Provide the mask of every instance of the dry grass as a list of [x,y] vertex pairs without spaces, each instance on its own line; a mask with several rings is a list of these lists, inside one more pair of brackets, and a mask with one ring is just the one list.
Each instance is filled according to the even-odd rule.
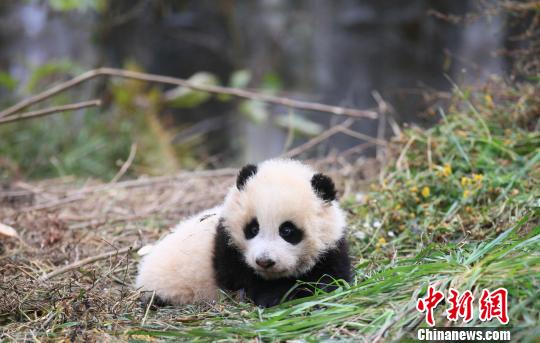
[[[1,241],[4,252],[0,259],[0,274],[2,278],[0,302],[0,322],[3,326],[4,337],[16,340],[47,336],[54,337],[55,333],[78,336],[81,332],[91,336],[119,331],[126,321],[141,320],[145,310],[140,308],[137,293],[131,289],[137,261],[136,254],[130,253],[119,254],[68,272],[46,281],[38,280],[41,276],[69,263],[106,252],[130,246],[139,246],[156,240],[181,218],[220,202],[233,179],[235,170],[219,170],[211,172],[187,173],[172,177],[150,178],[104,185],[90,181],[82,185],[68,179],[33,184],[17,183],[1,193],[0,221],[15,228],[22,239],[13,238]],[[124,318],[127,312],[134,316],[130,319]]]

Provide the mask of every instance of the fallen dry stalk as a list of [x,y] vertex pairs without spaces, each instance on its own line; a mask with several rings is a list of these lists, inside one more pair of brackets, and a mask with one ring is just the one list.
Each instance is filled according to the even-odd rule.
[[322,132],[322,133],[306,142],[295,148],[288,151],[282,155],[283,157],[292,158],[308,150],[314,146],[322,142],[336,134],[342,131],[342,129],[347,128],[353,124],[353,119],[348,119],[342,123],[332,127]]
[[162,176],[146,178],[141,178],[133,180],[129,180],[113,183],[115,184],[103,184],[96,186],[91,186],[76,190],[68,195],[79,195],[89,193],[94,193],[104,191],[109,191],[113,188],[132,188],[152,186],[159,184],[181,181],[197,178],[213,178],[225,176],[235,176],[239,170],[235,168],[223,168],[221,169],[205,170],[184,172],[171,176]]
[[8,108],[0,113],[0,118],[12,115],[31,105],[35,104],[88,80],[101,76],[119,77],[144,81],[161,83],[187,87],[191,89],[217,94],[222,94],[280,105],[292,108],[322,112],[354,117],[360,117],[377,118],[377,113],[373,111],[348,108],[298,100],[266,94],[249,90],[225,87],[221,86],[202,85],[178,78],[112,68],[100,68],[88,71],[70,80],[57,85],[39,94],[24,100]]
[[41,110],[32,111],[23,113],[16,115],[12,115],[6,118],[2,118],[0,115],[0,125],[16,121],[34,118],[43,116],[59,112],[63,112],[76,110],[84,108],[101,106],[101,101],[97,99],[95,100],[86,101],[65,105],[52,107]]
[[129,155],[127,159],[122,165],[120,169],[114,177],[113,177],[109,183],[112,184],[116,183],[127,171],[133,162],[137,151],[137,145],[136,143],[132,143],[130,150]]
[[388,146],[388,142],[382,139],[376,138],[373,137],[350,129],[346,127],[338,127],[338,130],[343,133],[352,137],[369,142],[376,145],[384,147]]
[[79,268],[82,266],[101,260],[114,256],[130,252],[136,250],[140,248],[140,244],[137,244],[130,246],[89,257],[78,261],[66,266],[53,271],[40,277],[39,280],[42,281],[46,281],[52,278],[62,274]]

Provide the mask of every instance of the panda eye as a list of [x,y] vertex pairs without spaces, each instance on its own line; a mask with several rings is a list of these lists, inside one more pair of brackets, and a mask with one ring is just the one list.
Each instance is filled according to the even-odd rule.
[[253,238],[258,234],[259,230],[259,224],[256,218],[254,218],[245,226],[244,231],[245,238],[248,239],[248,240]]
[[290,236],[293,232],[293,228],[289,226],[281,226],[280,229],[280,234],[282,237],[286,237]]
[[286,241],[294,245],[299,243],[302,239],[303,237],[303,233],[301,230],[297,228],[295,224],[289,221],[285,221],[287,222],[282,223],[279,228],[279,235]]

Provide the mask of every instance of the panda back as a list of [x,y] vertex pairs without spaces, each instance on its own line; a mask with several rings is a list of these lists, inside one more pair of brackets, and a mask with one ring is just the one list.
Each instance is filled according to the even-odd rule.
[[150,253],[142,258],[135,286],[148,293],[146,297],[151,296],[151,292],[155,290],[155,295],[163,302],[175,305],[216,299],[217,291],[212,262],[213,245],[221,209],[221,207],[216,207],[199,214],[179,223],[172,232],[159,241],[152,249]]

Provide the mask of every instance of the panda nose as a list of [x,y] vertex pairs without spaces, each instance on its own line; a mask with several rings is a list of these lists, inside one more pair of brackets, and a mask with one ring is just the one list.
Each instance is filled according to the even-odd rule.
[[257,265],[258,265],[266,269],[267,269],[275,265],[275,261],[272,260],[268,258],[257,258],[256,261]]

